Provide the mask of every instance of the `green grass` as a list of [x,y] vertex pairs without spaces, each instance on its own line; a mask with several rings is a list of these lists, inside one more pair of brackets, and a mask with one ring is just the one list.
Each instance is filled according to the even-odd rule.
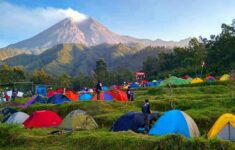
[[[222,82],[207,84],[201,84],[172,87],[171,89],[167,87],[149,88],[139,89],[135,91],[135,101],[132,103],[108,102],[97,102],[93,101],[87,102],[78,102],[59,105],[48,104],[46,105],[33,105],[25,109],[20,110],[30,114],[37,110],[49,109],[58,113],[61,117],[65,117],[71,111],[79,108],[86,111],[93,116],[101,128],[96,130],[88,131],[76,131],[71,134],[57,135],[47,135],[47,133],[55,129],[38,129],[28,130],[18,126],[12,126],[0,124],[0,137],[5,140],[0,140],[0,146],[4,149],[40,149],[38,148],[52,149],[118,149],[179,149],[235,149],[235,144],[231,142],[216,139],[210,140],[206,139],[206,135],[209,130],[217,118],[224,113],[235,113],[235,82]],[[174,135],[159,137],[150,136],[129,132],[121,132],[115,133],[108,131],[117,118],[129,111],[140,111],[141,106],[146,98],[150,99],[151,109],[160,113],[170,110],[173,108],[182,110],[189,114],[194,119],[198,126],[201,133],[202,137],[193,139],[187,139],[183,137]],[[28,99],[19,99],[15,102],[24,103]],[[4,106],[11,105],[9,104],[4,104]]]

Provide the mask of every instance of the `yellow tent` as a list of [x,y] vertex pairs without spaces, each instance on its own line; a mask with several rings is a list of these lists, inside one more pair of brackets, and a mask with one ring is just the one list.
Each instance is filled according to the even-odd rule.
[[226,74],[225,73],[222,77],[221,75],[220,81],[225,81],[230,79],[230,75]]
[[85,130],[83,129],[88,130],[98,128],[98,126],[94,119],[84,111],[80,110],[75,110],[71,112],[63,119],[63,120],[58,128],[69,130]]
[[204,81],[202,79],[197,77],[198,78],[193,78],[191,82],[192,84],[197,83],[202,83]]
[[208,133],[208,138],[210,138],[219,137],[223,139],[230,140],[234,141],[235,139],[235,116],[232,114],[226,113],[219,117],[219,118],[212,127]]

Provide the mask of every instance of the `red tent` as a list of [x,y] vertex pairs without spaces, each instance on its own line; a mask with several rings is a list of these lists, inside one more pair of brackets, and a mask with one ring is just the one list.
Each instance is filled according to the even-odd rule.
[[126,92],[125,92],[121,90],[113,90],[109,92],[111,93],[110,94],[114,97],[115,100],[123,102],[127,102],[128,100],[128,98]]
[[70,90],[62,88],[58,88],[60,89],[57,89],[53,91],[48,91],[47,93],[47,97],[49,97],[49,98],[55,95],[56,94],[63,94],[69,98],[69,99],[73,101],[77,101],[78,99],[78,94]]
[[40,110],[42,111],[37,111],[35,112],[23,123],[26,128],[39,128],[52,127],[59,126],[62,120],[60,116],[54,112],[49,110]]
[[185,75],[180,78],[185,79],[187,79],[191,77],[189,75]]

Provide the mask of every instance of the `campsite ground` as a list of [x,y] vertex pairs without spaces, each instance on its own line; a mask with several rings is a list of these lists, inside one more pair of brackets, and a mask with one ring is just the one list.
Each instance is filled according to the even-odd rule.
[[[48,109],[57,112],[61,117],[65,117],[71,111],[79,108],[86,111],[93,116],[99,125],[100,129],[89,131],[77,131],[60,135],[49,135],[47,133],[56,129],[25,129],[19,126],[0,124],[0,149],[84,149],[137,149],[141,150],[146,149],[226,149],[235,149],[235,143],[230,142],[217,139],[211,140],[206,139],[206,134],[209,130],[217,118],[224,113],[229,112],[235,114],[235,82],[230,81],[230,82],[205,83],[185,86],[159,88],[148,88],[140,89],[135,91],[136,95],[134,103],[106,102],[96,102],[94,101],[69,103],[60,105],[54,105],[50,104],[46,105],[33,105],[25,109],[21,110],[29,114],[37,110]],[[167,111],[173,108],[179,109],[186,112],[194,119],[198,126],[202,136],[199,138],[191,139],[187,139],[181,136],[175,135],[171,135],[163,137],[157,137],[134,133],[130,131],[126,132],[118,132],[116,133],[108,131],[117,118],[126,112],[131,111],[140,111],[140,108],[145,98],[150,99],[151,109],[160,113]],[[17,102],[24,103],[28,98],[23,99],[18,99]],[[3,104],[7,106],[11,104]]]

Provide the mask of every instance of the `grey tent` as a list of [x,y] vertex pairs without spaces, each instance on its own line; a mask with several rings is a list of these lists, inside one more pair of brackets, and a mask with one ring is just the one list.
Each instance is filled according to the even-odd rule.
[[219,137],[219,138],[232,141],[235,141],[235,116],[232,114],[226,113],[219,117],[219,118],[212,127],[208,133],[208,137],[211,138]]
[[5,124],[6,123],[13,124],[22,124],[27,118],[28,120],[29,115],[23,112],[17,112],[13,114],[6,120]]
[[235,128],[229,123],[218,133],[218,137],[223,138],[221,139],[235,141]]

